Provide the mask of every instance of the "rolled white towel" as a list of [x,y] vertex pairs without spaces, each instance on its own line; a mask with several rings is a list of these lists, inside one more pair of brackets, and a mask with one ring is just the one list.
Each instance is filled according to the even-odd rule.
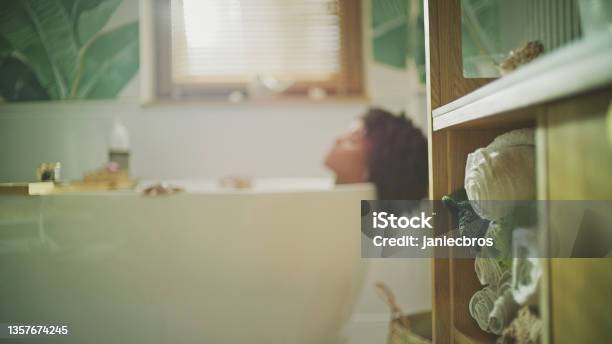
[[478,279],[482,285],[490,285],[496,288],[498,285],[503,273],[501,266],[499,264],[497,259],[491,258],[485,258],[477,256],[474,263],[475,267],[475,271]]
[[512,277],[512,272],[509,270],[504,270],[497,286],[496,290],[497,296],[501,295],[506,291],[511,289]]
[[487,147],[490,148],[499,148],[513,146],[524,145],[533,146],[535,145],[534,134],[534,128],[524,128],[510,131],[496,137]]
[[498,220],[511,212],[517,200],[530,200],[535,198],[535,168],[534,147],[525,145],[496,148],[481,148],[469,154],[467,158],[464,185],[468,197],[474,210],[480,217],[490,220]]
[[470,300],[469,305],[469,311],[471,316],[475,319],[479,326],[483,330],[488,331],[489,325],[489,316],[493,309],[494,302],[496,298],[496,293],[493,287],[489,286],[477,291]]
[[512,273],[512,293],[516,302],[520,304],[527,304],[533,301],[537,301],[538,282],[542,274],[542,269],[538,256],[538,240],[537,233],[533,230],[525,228],[516,228],[513,233],[513,248]]
[[512,265],[512,287],[511,291],[514,299],[517,303],[522,304],[528,303],[537,296],[538,287],[538,283],[542,273],[542,269],[538,258],[514,258]]

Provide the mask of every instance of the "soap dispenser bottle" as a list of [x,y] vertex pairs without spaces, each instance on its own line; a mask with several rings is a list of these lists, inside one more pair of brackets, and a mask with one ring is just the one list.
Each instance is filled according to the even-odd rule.
[[127,127],[122,123],[118,117],[116,117],[111,130],[109,138],[109,162],[116,163],[121,170],[129,171],[130,146],[129,139],[129,135]]

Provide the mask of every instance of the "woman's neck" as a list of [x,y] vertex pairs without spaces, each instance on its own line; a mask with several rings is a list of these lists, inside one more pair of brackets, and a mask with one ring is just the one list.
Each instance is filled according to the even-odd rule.
[[336,178],[335,183],[338,184],[349,184],[362,183],[366,182],[365,178],[363,176],[351,175],[336,175]]

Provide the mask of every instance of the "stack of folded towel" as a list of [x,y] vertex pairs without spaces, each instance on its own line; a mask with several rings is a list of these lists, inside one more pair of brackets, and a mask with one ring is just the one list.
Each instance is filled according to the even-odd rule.
[[495,247],[481,251],[475,261],[475,270],[479,281],[484,287],[473,295],[469,304],[470,314],[484,331],[500,335],[516,316],[520,305],[525,303],[537,292],[537,283],[541,272],[536,258],[515,258],[510,260],[513,244],[513,213],[520,200],[531,200],[535,198],[535,150],[533,129],[521,129],[506,133],[496,138],[491,144],[468,155],[465,176],[465,191],[474,211],[482,218],[490,221],[485,236],[494,238]]
[[512,277],[509,270],[504,270],[496,259],[489,258],[477,257],[475,261],[475,268],[478,279],[485,287],[474,294],[469,303],[469,310],[471,315],[477,322],[480,328],[488,332],[499,334],[503,331],[504,327],[510,323],[514,317],[518,308],[518,304],[514,301],[511,288]]

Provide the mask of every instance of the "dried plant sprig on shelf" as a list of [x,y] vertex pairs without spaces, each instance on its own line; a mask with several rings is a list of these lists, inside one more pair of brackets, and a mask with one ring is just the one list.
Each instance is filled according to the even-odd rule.
[[536,40],[537,41],[530,41],[524,46],[520,48],[512,50],[506,58],[502,61],[500,63],[498,67],[502,75],[506,74],[531,61],[536,58],[544,52],[544,47],[541,42]]
[[536,344],[540,342],[543,326],[542,320],[535,314],[531,310],[528,306],[523,306],[518,312],[518,316],[512,322],[503,332],[501,337],[497,339],[497,344],[521,343],[526,344]]

